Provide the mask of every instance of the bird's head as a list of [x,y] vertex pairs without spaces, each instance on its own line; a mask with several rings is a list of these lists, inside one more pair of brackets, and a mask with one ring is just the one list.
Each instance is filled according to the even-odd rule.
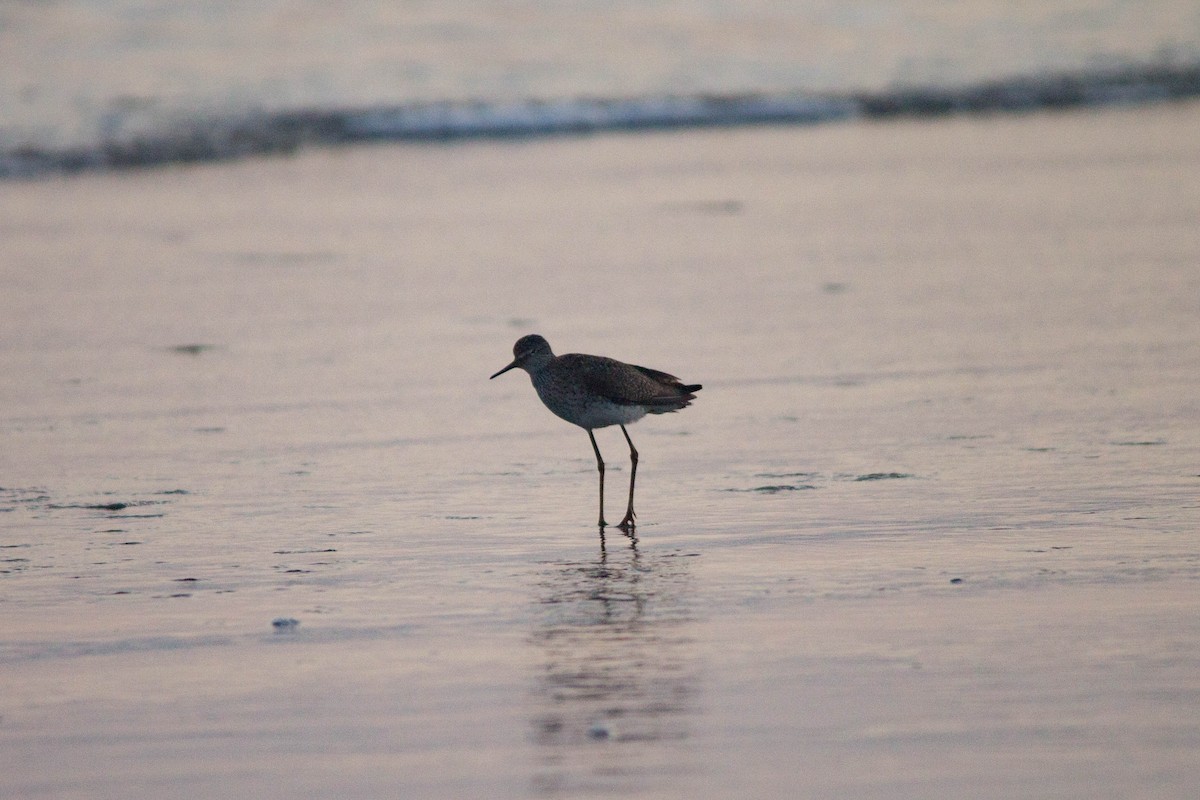
[[492,379],[514,368],[521,368],[531,372],[555,357],[546,339],[538,334],[531,334],[521,337],[513,346],[514,360],[508,365],[491,376]]

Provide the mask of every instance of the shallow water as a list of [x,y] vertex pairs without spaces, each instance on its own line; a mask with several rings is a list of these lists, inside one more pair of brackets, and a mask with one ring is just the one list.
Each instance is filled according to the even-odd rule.
[[[0,297],[0,654],[7,688],[0,702],[0,795],[17,797],[748,796],[1186,797],[1196,781],[1200,446],[1200,369],[1196,105],[1132,112],[593,138],[573,141],[307,153],[295,158],[6,186],[0,197],[5,292]],[[521,372],[488,381],[520,334],[537,330],[560,351],[596,352],[670,371],[705,387],[692,408],[630,427],[640,452],[637,539],[595,531],[595,464],[585,435],[546,412]],[[601,430],[615,515],[627,475],[620,431]]]

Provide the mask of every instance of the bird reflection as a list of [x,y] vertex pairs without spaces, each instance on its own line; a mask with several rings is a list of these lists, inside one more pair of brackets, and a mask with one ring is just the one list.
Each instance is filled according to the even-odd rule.
[[539,671],[535,688],[534,737],[542,757],[533,788],[548,795],[583,789],[633,789],[666,776],[688,771],[688,723],[694,713],[699,669],[694,651],[690,561],[695,554],[680,552],[641,553],[636,539],[628,535],[601,541],[600,555],[592,561],[550,564],[539,581],[539,621],[532,638],[539,650]]

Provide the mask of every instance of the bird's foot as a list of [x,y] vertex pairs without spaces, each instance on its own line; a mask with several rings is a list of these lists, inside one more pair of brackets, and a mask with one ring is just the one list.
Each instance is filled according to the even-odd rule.
[[630,532],[636,528],[635,516],[632,510],[630,510],[616,527],[626,532]]

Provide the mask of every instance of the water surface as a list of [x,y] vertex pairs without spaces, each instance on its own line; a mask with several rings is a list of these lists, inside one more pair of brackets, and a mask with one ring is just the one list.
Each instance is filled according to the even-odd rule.
[[[0,794],[16,797],[594,797],[1188,796],[1197,779],[1198,413],[1196,106],[1016,118],[719,131],[427,148],[378,147],[217,166],[9,184],[0,196],[6,289],[0,296],[0,653],[7,687],[0,702]],[[534,330],[562,351],[596,352],[670,371],[705,387],[692,408],[630,427],[640,452],[637,539],[595,530],[595,463],[585,435],[546,412],[521,373],[488,382],[520,335]],[[627,474],[620,431],[599,431],[616,499]]]
[[688,2],[609,2],[600,14],[592,4],[520,0],[437,3],[360,0],[336,5],[308,2],[241,3],[73,0],[53,3],[6,3],[0,14],[0,177],[217,159],[379,138],[398,139],[522,135],[678,125],[739,125],[775,119],[814,122],[881,113],[924,114],[969,109],[999,110],[1149,101],[1200,94],[1200,8],[1185,0],[1055,0],[1035,6],[994,0],[778,3],[772,0]]

